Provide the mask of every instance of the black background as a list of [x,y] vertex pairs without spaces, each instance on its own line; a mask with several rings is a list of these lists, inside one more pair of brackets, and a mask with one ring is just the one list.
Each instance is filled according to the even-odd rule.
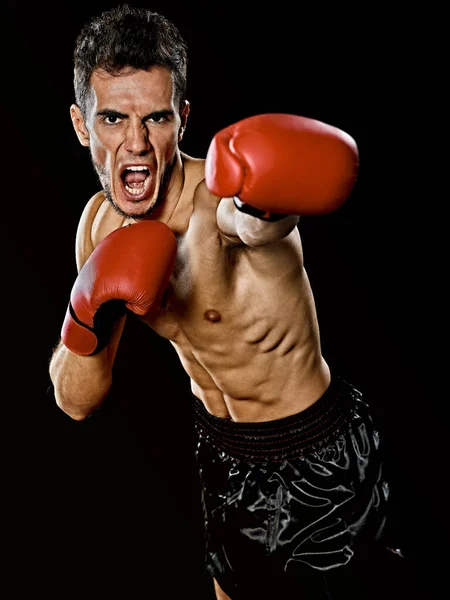
[[[364,5],[364,10],[307,8],[280,1],[264,9],[260,3],[231,2],[225,5],[203,2],[177,4],[155,1],[147,5],[176,22],[189,45],[189,94],[191,113],[181,149],[195,156],[204,156],[213,133],[241,118],[264,112],[290,112],[322,120],[348,131],[358,142],[361,163],[359,179],[347,204],[335,214],[301,219],[306,265],[316,299],[325,356],[332,366],[364,392],[385,432],[392,483],[392,531],[422,569],[428,567],[434,580],[444,505],[442,490],[447,403],[441,361],[446,349],[439,286],[447,270],[439,264],[437,224],[444,219],[442,195],[435,182],[437,154],[432,131],[436,129],[436,60],[423,40],[433,36],[440,14],[394,11],[377,4]],[[96,416],[77,424],[59,410],[48,387],[48,360],[59,335],[76,269],[74,251],[75,230],[84,204],[99,187],[86,150],[79,145],[70,122],[69,107],[72,102],[72,51],[75,37],[88,17],[116,4],[93,1],[55,8],[49,3],[9,3],[3,16],[2,59],[3,209],[4,277],[4,416],[5,461],[11,510],[4,515],[11,533],[7,547],[18,590],[31,589],[65,598],[75,588],[86,598],[98,587],[106,596],[121,585],[128,586],[124,598],[150,597],[162,582],[167,592],[156,597],[173,598],[184,589],[198,599],[211,596],[202,572],[202,536],[186,377],[171,346],[131,319],[120,348],[112,393]]]

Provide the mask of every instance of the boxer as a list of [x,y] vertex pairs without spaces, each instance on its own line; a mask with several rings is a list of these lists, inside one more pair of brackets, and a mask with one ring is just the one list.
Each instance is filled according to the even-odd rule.
[[87,148],[102,187],[87,202],[80,218],[75,244],[78,274],[71,293],[59,341],[51,357],[50,370],[57,405],[74,420],[84,420],[105,401],[112,384],[113,366],[127,317],[131,312],[173,345],[190,379],[205,520],[207,570],[214,579],[217,598],[365,598],[363,569],[369,548],[382,536],[389,490],[384,471],[379,433],[359,390],[330,369],[321,351],[320,334],[313,295],[305,269],[298,225],[301,215],[319,215],[338,210],[351,194],[358,174],[359,156],[356,142],[349,134],[327,123],[297,115],[278,113],[252,115],[219,131],[212,139],[205,159],[193,158],[179,149],[191,110],[186,95],[187,47],[176,27],[160,14],[121,5],[87,22],[77,39],[74,55],[75,102],[70,109],[73,126],[80,143]]

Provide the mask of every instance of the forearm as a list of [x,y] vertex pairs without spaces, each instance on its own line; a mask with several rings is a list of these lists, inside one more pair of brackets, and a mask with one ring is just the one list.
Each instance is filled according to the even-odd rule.
[[287,215],[276,221],[267,221],[245,213],[238,210],[231,198],[225,198],[220,201],[217,213],[217,220],[219,228],[223,233],[229,237],[237,237],[245,244],[252,247],[255,247],[274,242],[286,237],[297,225],[299,221],[299,216],[293,215]]
[[292,231],[299,221],[299,217],[294,215],[287,215],[282,220],[275,222],[267,222],[252,216],[240,213],[237,210],[235,218],[237,235],[245,244],[251,247],[256,247],[277,241],[287,236]]
[[61,342],[55,350],[50,361],[49,374],[54,387],[55,399],[58,406],[73,419],[82,420],[88,416],[101,405],[108,393],[112,383],[112,372],[111,363],[108,357],[108,347],[96,355],[88,356],[81,356],[71,352]]

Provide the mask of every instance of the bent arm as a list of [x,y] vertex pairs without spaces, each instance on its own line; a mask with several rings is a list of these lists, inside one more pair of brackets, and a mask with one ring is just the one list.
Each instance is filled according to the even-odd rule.
[[56,403],[65,413],[75,420],[83,420],[98,408],[104,401],[112,385],[112,371],[115,357],[125,321],[125,316],[116,323],[109,344],[100,353],[89,356],[83,356],[73,353],[60,341],[53,352],[50,360],[49,369],[50,378],[53,385]]
[[[87,417],[102,404],[108,393],[112,384],[112,369],[126,318],[122,317],[114,326],[109,344],[98,354],[90,356],[82,356],[71,351],[64,345],[60,339],[51,356],[49,363],[49,375],[54,388],[55,402],[67,415],[76,420],[82,420]],[[78,274],[94,249],[94,243],[92,239],[92,231],[98,226],[99,218],[104,200],[102,194],[96,194],[89,200],[84,209],[77,228],[75,245],[76,263]],[[107,234],[107,229],[101,237]]]
[[83,216],[77,234],[77,265],[79,272],[71,292],[69,303],[61,333],[61,340],[50,362],[50,375],[55,387],[56,402],[64,411],[75,419],[82,420],[103,402],[111,386],[113,365],[124,325],[127,310],[142,316],[157,307],[167,285],[176,259],[177,241],[173,232],[162,222],[147,220],[125,226],[103,227],[101,236],[97,236],[94,245],[92,233],[96,229],[95,216],[98,211],[98,203],[94,202]]

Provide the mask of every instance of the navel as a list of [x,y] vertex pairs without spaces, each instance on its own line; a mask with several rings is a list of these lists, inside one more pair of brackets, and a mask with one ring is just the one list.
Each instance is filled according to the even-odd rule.
[[222,319],[220,313],[214,310],[206,310],[204,314],[204,318],[209,321],[214,322],[218,322]]

